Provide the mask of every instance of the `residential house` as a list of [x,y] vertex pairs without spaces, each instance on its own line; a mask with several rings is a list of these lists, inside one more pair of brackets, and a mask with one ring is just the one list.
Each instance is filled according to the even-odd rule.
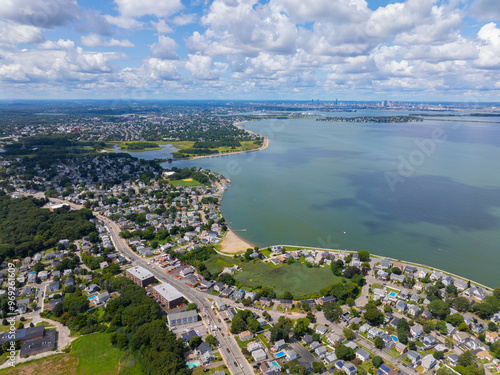
[[251,351],[252,357],[253,357],[255,361],[262,361],[266,359],[267,357],[267,356],[263,349],[258,349],[252,352]]
[[365,350],[363,348],[359,348],[356,352],[356,358],[358,358],[362,361],[364,362],[369,360],[370,356],[370,353],[369,353]]
[[393,272],[390,276],[390,280],[394,282],[403,283],[405,282],[406,278],[404,274],[400,275],[398,275],[394,273]]
[[331,345],[336,346],[340,345],[341,344],[345,341],[345,339],[339,335],[335,333],[331,333],[327,339],[327,340]]
[[402,342],[398,342],[395,344],[395,348],[397,352],[401,354],[401,355],[406,353],[408,350],[407,346],[401,343]]
[[275,352],[277,352],[281,350],[282,349],[286,348],[286,344],[285,340],[282,339],[275,342],[274,347]]
[[453,353],[446,357],[452,366],[454,366],[458,365],[459,360],[459,356],[457,354]]
[[431,369],[435,366],[437,362],[433,355],[431,354],[429,354],[423,358],[421,362],[422,367],[426,370],[424,371],[428,371]]
[[271,298],[267,297],[260,297],[259,301],[262,305],[270,307],[273,303],[273,300]]
[[460,344],[465,343],[465,341],[469,339],[470,337],[468,333],[464,332],[455,332],[452,337],[456,341]]
[[405,313],[408,307],[408,306],[406,302],[399,300],[396,304],[395,308],[399,311]]
[[368,331],[367,335],[368,339],[372,340],[384,334],[384,331],[379,328],[375,327],[373,327]]
[[496,342],[500,339],[498,333],[496,332],[487,332],[485,335],[485,340],[486,342],[491,344]]
[[298,355],[295,350],[291,349],[285,351],[287,360],[290,361],[297,359],[298,359]]
[[323,306],[328,303],[337,301],[335,300],[337,299],[333,296],[325,296],[317,299],[317,303],[322,306]]
[[252,339],[254,337],[253,333],[247,330],[248,331],[245,331],[241,332],[239,336],[240,340],[245,341]]
[[423,332],[422,327],[421,325],[416,323],[410,328],[410,332],[413,337],[416,338],[420,337],[421,336]]
[[315,353],[319,356],[324,356],[327,352],[327,348],[324,346],[319,346],[319,347],[315,349]]
[[283,299],[281,299],[280,302],[280,306],[283,308],[293,308],[293,300]]
[[322,336],[326,334],[328,330],[328,328],[324,326],[318,324],[315,329],[316,333],[317,333]]
[[407,358],[410,360],[413,365],[418,365],[420,362],[422,358],[420,354],[415,351],[411,350],[407,353]]
[[357,374],[357,367],[355,366],[351,363],[347,363],[343,365],[343,370],[346,374],[347,375],[353,375]]
[[424,346],[424,350],[428,350],[432,348],[436,345],[437,341],[436,340],[432,335],[428,335],[423,338],[422,342]]
[[384,364],[382,364],[377,371],[378,375],[388,375],[390,374],[392,370],[387,366]]
[[105,291],[106,292],[101,293],[96,296],[94,300],[95,300],[96,304],[100,304],[105,303],[111,298],[109,292]]

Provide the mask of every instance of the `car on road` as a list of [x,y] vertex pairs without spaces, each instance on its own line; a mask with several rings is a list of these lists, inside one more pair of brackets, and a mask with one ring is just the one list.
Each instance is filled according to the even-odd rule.
[[229,348],[226,348],[227,352],[230,353],[230,352]]
[[234,366],[238,366],[236,362],[232,362],[234,363]]

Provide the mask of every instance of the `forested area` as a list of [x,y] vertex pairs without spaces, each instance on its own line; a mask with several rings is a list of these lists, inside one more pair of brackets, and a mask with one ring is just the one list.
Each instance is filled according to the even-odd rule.
[[159,374],[174,375],[182,375],[191,373],[185,368],[184,353],[186,349],[184,341],[176,338],[175,334],[168,329],[165,317],[161,317],[159,305],[153,299],[148,297],[145,290],[123,276],[109,278],[110,274],[106,273],[96,280],[102,289],[117,297],[109,301],[105,308],[89,311],[89,302],[86,296],[78,289],[73,293],[66,293],[65,300],[56,305],[53,312],[44,312],[43,315],[49,318],[57,320],[66,325],[73,331],[83,334],[100,331],[111,334],[111,343],[118,348],[128,351],[140,362],[143,373],[147,375]]
[[89,221],[93,216],[91,211],[86,209],[71,212],[66,206],[52,212],[50,210],[41,208],[47,201],[28,197],[15,200],[0,190],[0,262],[7,258],[31,256],[37,252],[53,247],[62,239],[77,240],[96,231],[95,225]]

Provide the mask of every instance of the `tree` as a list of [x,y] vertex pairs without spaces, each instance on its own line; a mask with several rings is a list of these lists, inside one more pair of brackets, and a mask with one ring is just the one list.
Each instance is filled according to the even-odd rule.
[[285,291],[283,295],[282,294],[282,299],[284,299],[293,300],[293,296],[292,293],[288,292],[290,291]]
[[298,338],[302,337],[310,331],[309,327],[310,321],[308,318],[299,318],[295,323],[294,331],[294,335]]
[[461,323],[464,322],[464,319],[462,314],[457,314],[459,313],[450,315],[446,318],[446,322],[450,323],[451,324],[456,327]]
[[405,318],[403,318],[398,321],[397,326],[397,334],[399,342],[406,345],[408,342],[408,335],[410,331],[410,327],[408,323]]
[[459,358],[458,364],[465,367],[469,366],[475,363],[475,355],[470,351],[466,351],[460,355]]
[[189,303],[186,308],[186,311],[197,310],[197,306],[196,303]]
[[494,324],[496,323],[490,321],[488,324],[488,330],[494,332],[496,332],[498,328],[497,324]]
[[441,300],[437,299],[430,302],[429,306],[429,310],[435,315],[436,315],[441,318],[445,318],[449,313],[450,310],[448,304]]
[[444,358],[444,352],[442,351],[437,351],[433,353],[434,358],[437,360]]
[[189,346],[193,349],[199,346],[202,342],[202,340],[200,336],[195,336],[191,338],[189,342]]
[[333,322],[337,322],[338,321],[341,314],[342,314],[342,309],[337,303],[331,302],[324,305],[323,310],[326,319],[327,319]]
[[458,297],[454,299],[452,303],[455,308],[459,311],[464,312],[468,310],[469,306],[469,301],[464,297]]
[[372,363],[375,368],[379,368],[383,363],[384,362],[382,358],[379,356],[374,356],[372,359]]
[[476,313],[481,319],[487,319],[491,317],[496,311],[495,307],[489,303],[485,302],[483,303],[476,303],[473,305],[473,309]]
[[346,339],[350,341],[355,339],[356,337],[356,335],[354,331],[348,328],[344,328],[343,331],[343,333]]
[[446,322],[442,320],[441,320],[436,323],[435,328],[437,330],[442,334],[445,335],[447,334],[447,331]]
[[360,261],[363,262],[369,261],[370,255],[371,254],[367,251],[365,250],[362,250],[358,251],[358,256]]
[[40,262],[38,262],[33,266],[33,270],[37,273],[44,270],[44,264]]
[[227,273],[223,273],[218,277],[218,281],[228,285],[234,285],[235,283],[233,276]]
[[322,373],[326,368],[323,362],[313,362],[312,365],[313,371],[316,373]]
[[364,318],[367,320],[369,324],[376,326],[381,325],[384,321],[384,314],[377,309],[375,308],[369,308],[364,314]]
[[391,272],[392,273],[396,274],[397,275],[401,275],[402,273],[401,269],[398,267],[392,267]]
[[384,340],[380,337],[376,337],[374,340],[374,344],[377,349],[381,349],[384,348],[385,344]]
[[217,344],[217,340],[214,336],[210,334],[211,335],[207,335],[205,339],[205,342],[212,345],[216,345]]
[[446,286],[446,291],[448,295],[456,296],[458,292],[458,290],[456,286],[452,284],[448,284],[450,285]]
[[337,357],[338,358],[342,360],[349,361],[353,360],[355,357],[355,353],[353,349],[352,348],[342,345],[335,348],[335,353]]

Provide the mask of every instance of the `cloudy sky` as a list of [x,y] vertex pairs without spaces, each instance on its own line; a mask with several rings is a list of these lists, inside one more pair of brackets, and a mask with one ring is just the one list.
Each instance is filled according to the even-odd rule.
[[420,100],[500,101],[500,0],[225,0],[0,0],[0,99],[21,98],[225,99]]

